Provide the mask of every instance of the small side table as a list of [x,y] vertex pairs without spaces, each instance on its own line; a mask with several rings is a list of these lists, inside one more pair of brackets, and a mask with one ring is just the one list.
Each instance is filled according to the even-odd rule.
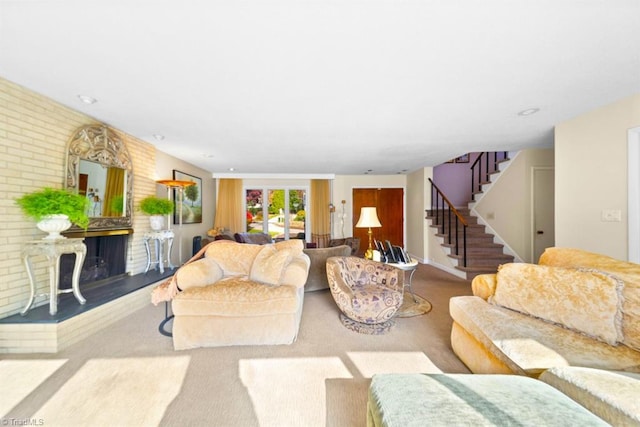
[[412,259],[410,263],[387,263],[390,265],[403,271],[403,275],[406,270],[410,272],[408,284],[405,281],[405,286],[408,286],[410,291],[413,298],[416,303],[418,302],[412,289],[412,278],[418,266],[418,261]]
[[[143,239],[147,255],[147,265],[145,271],[146,274],[152,265],[158,265],[161,274],[164,274],[164,252],[165,254],[164,246],[164,242],[167,241],[166,259],[168,267],[173,270],[176,267],[172,265],[170,258],[174,236],[174,232],[171,230],[162,230],[158,231],[154,231],[145,233]],[[153,242],[155,251],[153,259],[151,253],[149,241]]]
[[[36,281],[31,261],[31,257],[42,255],[46,257],[49,270],[49,293],[39,294],[37,296],[49,295],[49,313],[54,316],[57,312],[57,300],[58,294],[72,292],[77,300],[81,305],[86,303],[85,299],[82,295],[79,288],[79,280],[82,267],[86,253],[86,247],[83,242],[84,238],[63,238],[50,240],[44,239],[40,240],[28,241],[23,250],[22,258],[29,278],[30,286],[30,295],[27,304],[20,314],[24,316],[32,306],[36,295]],[[63,254],[75,254],[75,262],[72,277],[72,289],[59,290],[60,258]]]

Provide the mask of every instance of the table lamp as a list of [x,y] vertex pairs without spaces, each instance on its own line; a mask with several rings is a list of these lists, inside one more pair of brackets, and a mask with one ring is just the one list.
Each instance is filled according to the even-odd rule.
[[360,217],[355,227],[358,228],[368,228],[368,248],[364,255],[366,259],[372,259],[373,257],[372,236],[372,232],[371,228],[383,227],[382,226],[377,216],[376,207],[362,207],[361,210]]

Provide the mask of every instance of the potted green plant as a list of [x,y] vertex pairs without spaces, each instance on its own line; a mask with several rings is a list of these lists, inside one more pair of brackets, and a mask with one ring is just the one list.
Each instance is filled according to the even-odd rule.
[[66,230],[73,224],[86,230],[89,223],[89,219],[87,212],[89,202],[87,198],[72,192],[65,189],[55,189],[47,187],[40,190],[26,194],[16,199],[16,203],[20,206],[24,214],[36,220],[38,229],[50,233],[45,239],[57,239],[64,237],[59,233]]
[[122,195],[118,195],[113,197],[110,204],[110,208],[111,212],[121,216],[124,211],[124,196]]
[[153,230],[161,230],[164,226],[164,216],[173,212],[173,203],[171,200],[159,198],[155,196],[149,196],[140,201],[140,210],[144,213],[150,216],[150,225]]

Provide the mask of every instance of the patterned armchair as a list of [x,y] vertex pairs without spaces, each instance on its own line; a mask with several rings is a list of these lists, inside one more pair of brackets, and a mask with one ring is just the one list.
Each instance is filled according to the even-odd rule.
[[[404,276],[402,271],[389,265],[353,256],[328,257],[327,264],[327,276],[333,298],[344,316],[353,321],[366,325],[382,325],[389,321],[395,314],[402,304],[404,287]],[[346,326],[363,333],[379,333],[377,332],[368,332],[358,327],[352,327],[341,317],[342,322]]]

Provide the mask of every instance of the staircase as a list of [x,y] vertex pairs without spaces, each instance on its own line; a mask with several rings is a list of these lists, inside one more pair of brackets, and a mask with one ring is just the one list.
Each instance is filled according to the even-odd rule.
[[[449,228],[446,223],[438,225],[433,223],[429,226],[437,228],[436,236],[443,238],[442,246],[448,249],[448,256],[457,261],[456,269],[463,271],[469,281],[479,274],[492,273],[496,273],[498,265],[514,261],[513,256],[504,254],[503,250],[504,245],[498,243],[494,243],[494,238],[493,234],[487,233],[484,225],[478,224],[476,217],[471,214],[469,209],[458,209],[457,211],[467,223],[466,231],[466,252],[460,250],[456,253],[456,246],[455,239],[449,240]],[[433,221],[439,214],[431,211],[427,217]],[[464,232],[461,227],[458,231],[458,239],[462,241]],[[452,226],[452,233],[456,232]],[[466,266],[464,259],[466,253]]]
[[[495,273],[499,265],[506,263],[513,262],[514,257],[504,253],[504,245],[494,242],[494,235],[487,232],[484,225],[478,224],[477,217],[472,215],[469,208],[459,209],[452,206],[446,197],[430,179],[432,189],[432,209],[427,211],[427,219],[431,220],[431,227],[437,228],[436,236],[443,238],[441,245],[447,250],[448,254],[457,264],[455,268],[463,272],[469,281],[479,274]],[[472,167],[472,199],[470,203],[474,202],[478,194],[482,193],[482,185],[491,183],[491,175],[499,173],[499,164],[508,161],[506,153],[482,153]]]

